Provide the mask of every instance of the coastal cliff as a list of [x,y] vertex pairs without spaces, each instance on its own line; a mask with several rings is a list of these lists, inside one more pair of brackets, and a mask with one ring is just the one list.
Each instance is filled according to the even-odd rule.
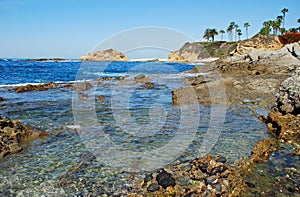
[[91,52],[86,53],[78,59],[80,60],[78,61],[128,61],[128,60],[127,56],[126,56],[120,52],[113,49],[108,49],[106,50],[102,50]]
[[229,55],[229,53],[235,49],[237,45],[236,43],[230,43],[224,42],[220,41],[222,42],[196,42],[190,43],[188,42],[183,45],[178,51],[174,51],[169,54],[168,61],[180,61],[195,62],[200,60],[203,59],[214,57],[220,57],[224,56]]

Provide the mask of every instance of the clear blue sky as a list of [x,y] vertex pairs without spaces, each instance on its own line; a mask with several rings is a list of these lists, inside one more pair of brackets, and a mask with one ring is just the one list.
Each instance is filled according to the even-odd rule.
[[[282,8],[288,8],[289,12],[286,15],[286,27],[298,27],[297,20],[300,16],[300,0],[226,0],[213,0],[209,1],[195,0],[88,0],[0,0],[0,58],[10,58],[14,57],[19,58],[57,57],[70,58],[77,58],[85,52],[92,50],[99,42],[108,37],[123,30],[143,26],[160,26],[175,29],[185,33],[197,40],[202,40],[203,33],[206,28],[226,29],[231,21],[237,22],[243,31],[243,39],[245,34],[243,26],[244,22],[249,22],[251,26],[249,30],[249,35],[251,36],[257,33],[262,26],[262,23],[267,20],[274,20],[281,12]],[[227,38],[226,34],[223,38]]]

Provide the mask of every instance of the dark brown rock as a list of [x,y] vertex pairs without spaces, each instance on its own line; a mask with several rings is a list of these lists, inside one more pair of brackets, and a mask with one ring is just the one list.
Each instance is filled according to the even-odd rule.
[[170,186],[175,186],[175,180],[170,173],[166,172],[164,169],[160,169],[162,170],[159,170],[157,176],[156,175],[156,180],[160,186],[161,186],[165,189]]
[[49,82],[47,83],[37,85],[33,85],[29,84],[24,86],[18,86],[14,88],[14,91],[17,93],[25,92],[36,91],[44,91],[58,87],[57,83]]

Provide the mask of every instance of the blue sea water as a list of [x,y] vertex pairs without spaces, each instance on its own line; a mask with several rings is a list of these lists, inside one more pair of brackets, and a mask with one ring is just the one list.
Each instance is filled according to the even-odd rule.
[[[5,99],[0,104],[0,116],[7,116],[13,119],[19,119],[23,123],[49,133],[49,138],[36,140],[29,145],[20,153],[8,156],[0,161],[0,195],[9,196],[22,195],[41,194],[83,195],[107,193],[111,194],[117,191],[131,187],[135,180],[127,168],[143,170],[153,164],[156,168],[161,168],[175,160],[186,160],[196,157],[202,146],[203,141],[209,139],[209,153],[223,155],[232,163],[238,159],[249,155],[254,144],[259,140],[267,137],[266,126],[254,117],[246,106],[240,105],[221,106],[220,110],[226,108],[226,113],[221,126],[214,125],[211,121],[213,112],[212,106],[202,105],[197,105],[199,120],[191,119],[193,108],[188,108],[190,113],[182,106],[172,106],[172,90],[184,86],[183,78],[191,75],[180,73],[187,70],[193,69],[194,65],[190,64],[146,62],[84,62],[36,62],[14,61],[0,61],[0,96]],[[13,87],[30,83],[34,84],[47,82],[68,83],[80,82],[86,80],[93,84],[93,89],[82,92],[75,91],[69,88],[57,88],[46,91],[15,93]],[[132,83],[134,77],[140,74],[145,74],[154,85],[151,89],[145,88],[142,84]],[[124,82],[113,80],[94,82],[99,78],[115,77],[126,76]],[[160,158],[176,155],[169,161],[164,161],[161,165],[157,164]],[[62,184],[62,179],[65,175],[69,175],[70,184]],[[87,98],[81,100],[78,94],[86,94]],[[130,165],[125,169],[116,164],[126,165],[126,161]],[[100,95],[105,97],[100,101],[94,101]],[[195,121],[199,122],[193,134],[193,128]],[[178,149],[183,145],[187,145],[183,151]],[[135,167],[130,159],[138,161]],[[79,167],[83,168],[79,171],[73,171]],[[172,147],[163,146],[171,143]],[[138,166],[143,163],[149,166]],[[190,141],[191,132],[194,136]],[[80,166],[83,161],[86,165]],[[137,131],[141,131],[142,137]]]
[[[182,72],[186,70],[190,70],[195,66],[191,64],[168,63],[134,62],[84,62],[86,63],[74,61],[68,62],[37,62],[15,61],[0,61],[0,68],[1,71],[0,76],[0,86],[3,85],[34,83],[57,82],[66,83],[75,81],[79,71],[83,69],[90,74],[90,78],[97,77],[111,77],[124,76],[128,75],[133,74],[135,75],[139,73],[150,74],[165,74],[178,73]],[[152,68],[157,67],[154,69]]]

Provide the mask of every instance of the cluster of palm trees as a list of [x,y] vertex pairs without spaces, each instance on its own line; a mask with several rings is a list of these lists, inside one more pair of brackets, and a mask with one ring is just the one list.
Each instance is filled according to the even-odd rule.
[[[263,35],[269,36],[272,31],[273,31],[272,35],[277,35],[281,34],[282,35],[287,32],[296,32],[300,32],[300,27],[296,28],[292,28],[288,29],[288,31],[285,29],[286,13],[290,12],[287,8],[283,8],[281,11],[282,15],[277,16],[275,20],[270,20],[266,21],[263,23],[263,27],[260,31],[259,33]],[[228,40],[231,42],[236,41],[234,42],[240,41],[240,39],[242,35],[242,31],[239,27],[239,25],[234,22],[231,22],[227,28],[226,32],[222,29],[218,31],[214,28],[213,29],[209,29],[209,28],[205,30],[203,38],[207,40],[207,41],[211,40],[213,43],[216,35],[220,34],[221,36],[221,41],[223,41],[223,36],[227,31],[228,35]],[[245,22],[243,26],[245,29],[246,37],[248,40],[248,30],[250,26],[250,22]],[[296,22],[300,23],[300,17]]]
[[[234,22],[231,22],[227,29],[228,37],[228,39],[231,43],[233,40],[233,35],[235,35],[235,41],[239,41],[241,36],[242,36],[242,31],[243,30],[239,29],[239,25]],[[203,38],[206,39],[208,42],[211,38],[211,41],[214,41],[215,36],[219,34],[220,32],[221,37],[221,41],[223,41],[223,36],[225,33],[225,31],[221,29],[222,30],[218,31],[214,28],[212,29],[207,28],[209,29],[206,29]],[[244,23],[244,27],[246,31],[246,36],[248,40],[248,30],[250,26],[249,22],[245,22],[247,23]]]
[[286,14],[289,10],[287,8],[283,8],[281,11],[283,15],[279,15],[275,20],[270,20],[266,21],[263,23],[263,27],[260,31],[260,34],[268,36],[270,33],[272,29],[273,31],[273,35],[278,35],[279,33],[284,34],[286,32],[285,27],[285,22]]

